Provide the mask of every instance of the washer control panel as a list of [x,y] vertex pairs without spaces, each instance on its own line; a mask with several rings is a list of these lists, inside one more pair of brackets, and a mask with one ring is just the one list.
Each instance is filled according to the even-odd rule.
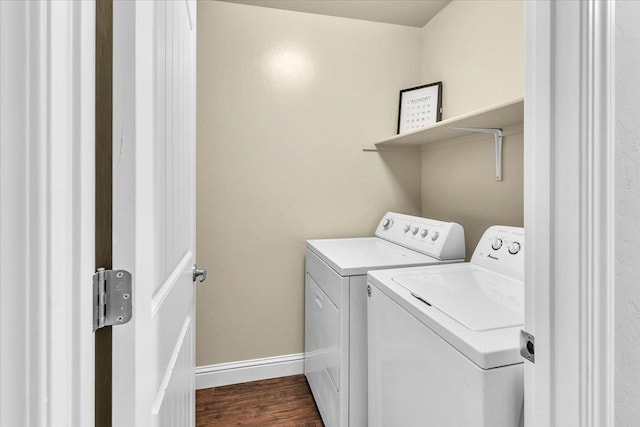
[[477,265],[502,273],[520,280],[524,280],[524,228],[519,227],[501,226],[493,226],[486,230],[476,248],[473,255],[471,262]]
[[386,240],[417,251],[441,260],[459,260],[465,258],[465,245],[463,228],[459,224],[434,220],[420,217],[388,212],[382,219],[376,230],[376,236]]

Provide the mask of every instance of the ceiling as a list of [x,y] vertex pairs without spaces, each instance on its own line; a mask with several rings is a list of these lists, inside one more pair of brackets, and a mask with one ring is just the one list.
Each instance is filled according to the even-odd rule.
[[220,0],[227,2],[259,6],[303,12],[387,23],[418,27],[422,27],[445,6],[449,3],[450,0]]

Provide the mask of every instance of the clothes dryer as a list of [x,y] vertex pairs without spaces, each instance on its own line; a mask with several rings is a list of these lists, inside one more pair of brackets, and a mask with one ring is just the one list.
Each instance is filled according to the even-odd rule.
[[463,228],[459,224],[439,221],[389,212],[381,220],[376,230],[375,237],[314,240],[307,241],[305,299],[305,374],[325,425],[329,427],[339,426],[367,427],[367,339],[366,324],[367,292],[366,275],[368,271],[391,268],[459,262],[464,261],[465,252]]

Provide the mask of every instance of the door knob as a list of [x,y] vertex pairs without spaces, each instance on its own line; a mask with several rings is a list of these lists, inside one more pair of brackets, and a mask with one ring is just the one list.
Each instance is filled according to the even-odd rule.
[[207,270],[205,269],[199,269],[195,264],[193,267],[193,281],[199,280],[201,283],[205,281],[207,276]]

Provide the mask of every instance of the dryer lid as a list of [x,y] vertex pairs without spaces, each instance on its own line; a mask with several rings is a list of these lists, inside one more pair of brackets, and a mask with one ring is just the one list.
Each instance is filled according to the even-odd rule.
[[485,331],[512,327],[522,325],[524,321],[524,287],[522,282],[484,269],[467,265],[458,269],[454,267],[445,271],[431,271],[424,269],[417,271],[400,272],[393,277],[393,281],[407,289],[416,297],[429,304],[472,331]]

